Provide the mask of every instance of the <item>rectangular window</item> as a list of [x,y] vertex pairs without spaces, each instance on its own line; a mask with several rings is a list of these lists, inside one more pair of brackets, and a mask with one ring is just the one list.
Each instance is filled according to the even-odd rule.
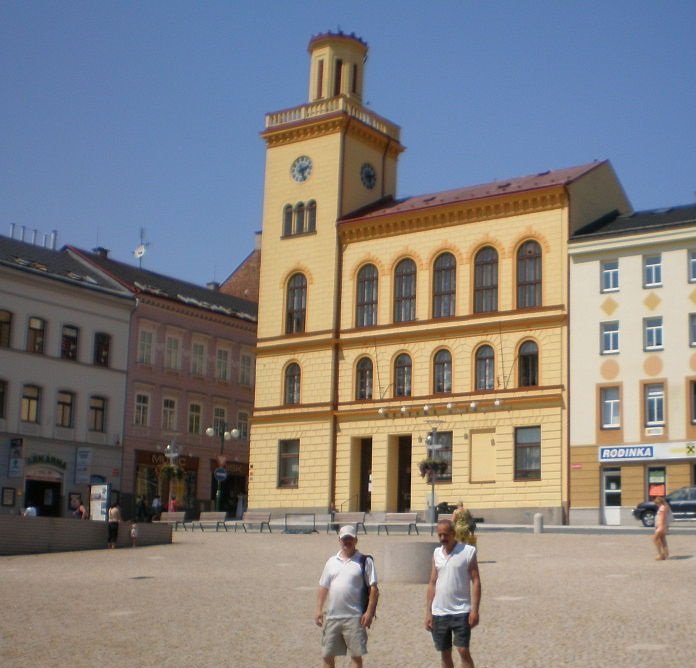
[[218,348],[216,354],[216,379],[220,381],[227,382],[229,378],[229,351],[226,349]]
[[188,433],[193,434],[201,434],[201,417],[202,409],[200,404],[193,403],[189,405],[188,422]]
[[109,366],[109,361],[111,340],[111,336],[105,333],[97,332],[94,338],[94,358],[93,363],[98,366],[107,367]]
[[6,310],[0,310],[0,347],[5,348],[10,348],[11,334],[12,313]]
[[452,431],[434,431],[429,435],[430,441],[428,444],[428,453],[429,457],[435,460],[443,461],[447,464],[445,472],[436,473],[435,482],[451,482],[452,478]]
[[696,346],[696,314],[689,314],[689,346]]
[[139,364],[153,365],[153,333],[148,330],[140,330],[138,341],[138,356],[137,360]]
[[199,343],[193,343],[191,350],[191,375],[204,376],[205,374],[205,355],[206,353],[204,344]]
[[299,479],[299,450],[300,444],[299,439],[292,439],[288,440],[281,440],[279,444],[278,479],[278,488],[297,488]]
[[67,428],[72,428],[74,425],[74,407],[75,397],[73,393],[64,391],[59,391],[57,395],[56,416],[56,426]]
[[28,322],[27,345],[27,351],[33,353],[42,354],[44,353],[45,331],[45,322],[43,319],[35,317],[31,317]]
[[40,399],[41,391],[39,387],[32,385],[24,385],[22,394],[20,418],[22,422],[39,423],[40,409]]
[[149,426],[149,395],[138,393],[135,398],[135,403],[134,424],[138,426]]
[[249,414],[246,412],[238,412],[238,421],[239,439],[246,442],[249,438]]
[[601,292],[613,292],[619,290],[619,269],[618,260],[615,259],[602,262],[601,269]]
[[[690,381],[689,386],[690,419],[691,424],[696,424],[696,381]],[[0,392],[2,389],[0,381]],[[1,405],[0,408],[1,411]]]
[[166,431],[176,431],[176,400],[171,398],[164,398],[162,406],[162,429]]
[[78,350],[78,340],[79,332],[78,328],[70,325],[66,325],[62,327],[61,346],[61,358],[68,360],[77,360]]
[[662,426],[665,424],[664,411],[664,402],[665,400],[663,384],[646,384],[644,388],[645,414],[645,422],[646,426]]
[[177,370],[180,369],[180,341],[178,337],[167,336],[165,344],[165,368],[173,370]]
[[214,407],[213,412],[213,428],[216,434],[223,434],[228,429],[227,422],[227,418],[226,409],[222,407]]
[[620,428],[620,396],[618,387],[606,387],[600,389],[601,417],[601,429],[616,429]]
[[333,95],[337,96],[341,94],[341,85],[342,77],[343,61],[340,59],[336,59],[335,63],[334,82],[334,88]]
[[106,430],[106,421],[107,401],[105,398],[97,396],[91,396],[89,406],[88,428],[90,431],[104,433]]
[[7,381],[3,380],[0,380],[0,419],[5,419],[6,415],[6,408],[7,386]]
[[619,352],[619,322],[607,322],[600,324],[601,338],[601,354],[615,354]]
[[662,317],[644,318],[644,350],[663,350],[663,324]]
[[321,99],[323,96],[323,87],[324,67],[324,63],[323,59],[318,61],[317,82],[317,88],[316,95],[317,99]]
[[240,358],[240,371],[239,382],[241,385],[249,387],[253,385],[253,357],[247,354],[242,354]]
[[521,427],[515,428],[515,480],[541,480],[541,443],[540,438],[541,430],[539,426]]
[[661,264],[661,255],[649,256],[644,258],[644,282],[643,286],[646,288],[651,287],[657,287],[662,285]]
[[688,278],[689,282],[696,282],[696,251],[689,251],[688,256]]

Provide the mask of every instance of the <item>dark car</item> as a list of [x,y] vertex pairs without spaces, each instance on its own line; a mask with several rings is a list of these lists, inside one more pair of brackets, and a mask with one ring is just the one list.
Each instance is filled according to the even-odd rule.
[[[674,520],[696,520],[696,487],[683,487],[668,494],[665,498],[671,509],[673,514]],[[652,501],[646,501],[637,505],[632,512],[634,517],[642,521],[643,525],[647,527],[653,527],[655,523],[655,517],[657,510],[657,505]]]

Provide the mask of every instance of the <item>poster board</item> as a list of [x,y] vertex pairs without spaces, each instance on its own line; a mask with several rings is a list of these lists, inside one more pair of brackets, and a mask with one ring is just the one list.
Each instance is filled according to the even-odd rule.
[[110,484],[96,484],[90,486],[90,519],[94,520],[107,521],[109,504]]

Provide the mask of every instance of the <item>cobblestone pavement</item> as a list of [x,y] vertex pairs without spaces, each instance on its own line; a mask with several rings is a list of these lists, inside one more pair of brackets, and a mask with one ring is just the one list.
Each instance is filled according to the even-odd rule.
[[[335,535],[304,535],[175,532],[173,545],[0,558],[0,667],[5,668],[188,667],[203,668],[210,666],[246,668],[319,666],[319,629],[312,623],[317,581],[326,558],[339,548]],[[483,532],[478,539],[483,592],[480,626],[472,634],[472,652],[478,668],[556,668],[560,667],[683,668],[696,665],[695,601],[696,563],[696,534],[670,535],[671,559],[657,563],[649,534],[610,533],[574,534]],[[435,668],[440,665],[429,635],[423,628],[425,585],[383,582],[378,616],[370,636],[366,668]],[[378,570],[388,541],[434,541],[430,536],[375,536],[360,536],[359,547],[375,556]]]

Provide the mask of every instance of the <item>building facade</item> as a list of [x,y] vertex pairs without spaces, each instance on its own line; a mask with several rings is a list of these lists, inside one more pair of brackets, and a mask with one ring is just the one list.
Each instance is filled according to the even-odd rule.
[[16,514],[29,505],[36,507],[40,515],[68,517],[81,500],[88,506],[90,485],[106,483],[119,490],[122,482],[123,420],[127,370],[129,322],[135,303],[130,293],[106,280],[96,271],[84,266],[64,252],[0,236],[0,484],[2,491],[0,513]]
[[570,243],[571,309],[570,364],[571,390],[571,521],[581,523],[632,524],[631,510],[637,503],[685,486],[696,485],[696,206],[691,205],[610,217],[577,232]]
[[525,521],[540,511],[551,521],[566,521],[568,508],[568,235],[613,210],[627,212],[631,208],[609,163],[603,162],[402,200],[396,199],[398,158],[402,150],[399,127],[362,105],[366,44],[354,36],[327,33],[310,40],[309,102],[268,116],[263,136],[267,147],[257,349],[257,378],[250,460],[250,507],[271,509],[421,511],[440,503],[461,500],[489,521]]

